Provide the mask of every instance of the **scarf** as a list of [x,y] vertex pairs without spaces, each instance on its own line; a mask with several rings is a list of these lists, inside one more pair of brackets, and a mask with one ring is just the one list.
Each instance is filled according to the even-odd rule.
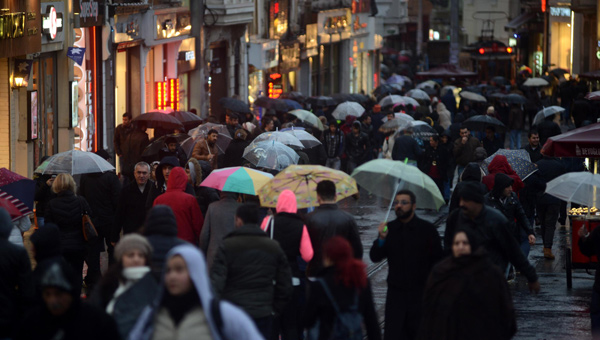
[[106,314],[113,315],[115,305],[119,297],[124,293],[149,272],[150,272],[150,268],[146,266],[142,266],[140,267],[132,267],[123,269],[122,274],[126,281],[120,281],[119,286],[113,295],[113,297],[106,307]]

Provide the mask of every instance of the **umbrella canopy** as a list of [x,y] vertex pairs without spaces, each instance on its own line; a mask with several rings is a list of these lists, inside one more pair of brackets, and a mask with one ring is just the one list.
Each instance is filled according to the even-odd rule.
[[396,104],[408,105],[408,104],[412,105],[416,107],[420,105],[419,104],[415,99],[408,97],[396,95],[389,95],[385,97],[379,102],[379,105],[383,107]]
[[244,102],[238,99],[225,97],[220,99],[219,98],[219,102],[223,108],[230,110],[234,112],[246,114],[244,113],[251,113],[249,106]]
[[299,209],[318,206],[316,194],[316,187],[319,182],[323,180],[330,180],[334,182],[336,187],[336,202],[341,200],[358,192],[355,180],[344,172],[317,165],[291,165],[279,173],[268,183],[259,190],[259,194],[261,206],[266,207],[276,207],[278,198],[283,190],[290,190],[295,193],[297,202],[297,208]]
[[512,93],[505,96],[503,96],[502,100],[507,103],[510,104],[524,104],[527,102],[527,98],[521,95],[514,93]]
[[396,84],[385,84],[378,86],[374,91],[373,89],[373,93],[375,96],[379,96],[393,94],[398,94],[402,93],[402,87]]
[[277,141],[265,141],[254,144],[252,144],[245,148],[243,158],[247,160],[252,164],[260,168],[271,169],[279,171],[298,162],[299,158],[298,154],[291,148]]
[[550,106],[538,112],[534,118],[533,123],[532,125],[536,125],[540,123],[547,117],[552,116],[558,113],[565,111],[565,109],[559,106]]
[[300,120],[313,126],[317,128],[322,131],[326,129],[325,128],[322,123],[321,121],[316,115],[309,111],[298,109],[297,110],[293,110],[288,112],[288,114],[294,115],[296,117]]
[[489,93],[488,98],[503,100],[507,95],[500,92],[494,92],[490,94]]
[[167,138],[175,138],[180,145],[184,141],[189,138],[189,134],[169,134],[156,139],[151,143],[143,150],[142,157],[150,157],[159,154],[160,150],[166,147],[165,142]]
[[509,83],[505,77],[501,76],[496,76],[492,78],[491,81],[501,86],[505,85]]
[[331,97],[335,100],[337,104],[341,104],[341,103],[349,101],[350,102],[356,102],[356,100],[349,94],[340,93],[336,94],[333,94]]
[[532,162],[529,153],[525,150],[521,149],[517,150],[499,149],[498,151],[484,160],[481,167],[486,175],[489,174],[488,167],[492,160],[498,155],[503,155],[506,157],[508,162],[511,167],[517,174],[521,180],[524,180],[533,173],[538,170],[537,166]]
[[565,201],[580,204],[589,207],[598,207],[600,200],[600,174],[594,174],[587,172],[572,172],[560,176],[547,183],[546,188],[546,193],[561,199]]
[[173,111],[169,113],[168,114],[172,116],[181,122],[184,126],[186,130],[188,130],[196,127],[202,123],[202,119],[196,115],[190,112],[184,111]]
[[260,188],[270,181],[274,177],[271,174],[257,170],[245,167],[231,167],[221,169],[213,170],[210,175],[199,185],[212,188],[222,191],[225,191],[253,195],[257,195]]
[[318,139],[311,134],[305,131],[304,128],[298,127],[292,127],[281,130],[281,132],[292,134],[294,136],[302,143],[305,148],[311,148],[322,144]]
[[282,98],[282,100],[261,96],[256,99],[256,101],[254,101],[254,105],[269,109],[272,109],[276,111],[285,112],[289,111],[288,105]]
[[391,84],[398,84],[401,86],[403,86],[405,81],[403,77],[399,75],[393,75],[387,79],[386,82],[386,83]]
[[302,102],[306,101],[306,95],[305,97],[302,93],[294,91],[290,91],[292,92],[282,93],[280,97],[280,98],[285,99],[289,99],[295,101],[299,103],[304,103]]
[[218,135],[216,143],[217,149],[219,150],[219,154],[224,154],[227,148],[232,140],[232,137],[229,132],[226,126],[221,124],[206,123],[189,131],[188,134],[191,138],[186,139],[185,141],[181,143],[181,147],[183,148],[187,155],[191,155],[193,149],[196,143],[201,140],[205,140],[206,137],[209,131],[213,129],[217,131]]
[[473,92],[467,91],[461,91],[459,94],[460,97],[474,102],[487,102],[487,99],[483,96],[479,94]]
[[311,97],[306,100],[306,102],[310,104],[313,107],[318,107],[333,106],[337,104],[337,103],[333,98],[325,96],[319,96],[315,97]]
[[600,123],[595,123],[569,131],[554,137],[550,137],[542,149],[542,154],[555,157],[585,157],[600,158],[600,135]]
[[431,88],[439,88],[440,86],[440,84],[432,80],[429,80],[425,81],[416,85],[417,90],[418,89]]
[[468,119],[463,122],[463,126],[465,126],[471,130],[478,131],[484,131],[487,126],[494,126],[498,132],[506,131],[506,126],[502,122],[497,119],[487,115],[476,115]]
[[438,133],[432,126],[425,122],[421,121],[413,121],[409,123],[409,127],[412,128],[413,132],[413,137],[422,138],[427,138],[438,135]]
[[359,103],[364,104],[368,103],[370,99],[368,96],[362,94],[354,93],[349,95],[353,100],[354,101]]
[[184,130],[184,126],[178,119],[171,115],[167,113],[157,112],[149,112],[141,115],[137,117],[132,120],[133,123],[145,123],[148,128],[152,128],[175,129]]
[[53,155],[49,158],[34,171],[41,174],[54,174],[67,173],[73,175],[92,173],[100,173],[115,170],[114,166],[101,157],[94,153],[77,150],[71,150]]
[[557,69],[550,70],[550,73],[554,75],[558,78],[565,75],[570,73],[569,71],[561,68],[555,68]]
[[9,214],[11,218],[12,221],[14,221],[20,217],[24,215],[23,214],[12,201],[6,198],[0,198],[0,208],[4,208]]
[[457,89],[456,86],[451,85],[447,85],[443,87],[442,88],[440,92],[440,96],[441,96],[445,95],[448,90],[453,91]]
[[429,101],[431,100],[429,94],[424,91],[420,89],[412,89],[406,93],[406,96],[417,100]]
[[546,80],[541,78],[529,78],[521,85],[531,87],[539,87],[548,86],[549,84],[550,83]]
[[585,98],[591,101],[600,101],[600,91],[594,91],[596,92],[591,92],[586,95]]
[[376,159],[363,164],[353,171],[352,176],[361,187],[378,196],[388,199],[393,200],[398,190],[405,189],[411,190],[416,196],[419,207],[439,210],[440,207],[445,204],[443,197],[434,181],[427,175],[414,166],[406,164],[403,162],[386,159]]
[[302,109],[302,105],[299,103],[293,100],[289,99],[279,99],[284,102],[285,102],[288,108],[288,110],[301,109]]
[[387,117],[384,117],[385,123],[379,128],[383,131],[387,132],[395,130],[403,129],[409,126],[410,123],[414,121],[413,117],[407,114],[401,113],[395,113],[395,118],[391,120],[387,120]]
[[260,143],[266,141],[276,141],[290,147],[300,149],[304,148],[304,145],[302,143],[295,135],[278,131],[268,131],[270,132],[265,132],[257,136],[252,142],[249,147]]
[[348,101],[340,104],[336,107],[332,114],[333,117],[339,120],[345,120],[347,116],[353,116],[358,117],[362,116],[365,111],[364,107],[356,102],[352,102]]
[[5,168],[0,168],[0,197],[8,200],[20,211],[21,215],[25,215],[31,213],[33,210],[36,185],[35,181],[20,175]]

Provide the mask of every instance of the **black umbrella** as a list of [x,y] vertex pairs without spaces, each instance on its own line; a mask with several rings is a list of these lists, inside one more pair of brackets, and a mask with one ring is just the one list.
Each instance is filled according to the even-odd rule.
[[315,97],[311,97],[306,100],[306,102],[310,104],[313,107],[320,107],[333,106],[337,105],[337,103],[332,97],[322,96],[319,96]]
[[184,111],[173,111],[168,114],[172,116],[179,120],[184,126],[186,130],[189,130],[196,127],[201,124],[202,124],[202,119],[196,115],[190,112]]
[[282,94],[280,97],[280,98],[285,99],[290,99],[296,101],[300,103],[304,103],[306,100],[306,95],[305,97],[302,93],[295,91],[290,91],[292,92],[282,93]]
[[179,134],[172,134],[166,135],[156,139],[151,143],[143,150],[142,157],[149,158],[159,154],[160,150],[166,147],[165,142],[166,138],[175,138],[180,144],[185,140],[191,136],[184,133]]
[[348,95],[354,99],[354,101],[355,101],[361,104],[367,104],[370,100],[371,99],[367,96],[362,94],[355,93],[353,94]]
[[495,127],[497,132],[502,132],[506,130],[505,126],[502,122],[497,119],[490,116],[484,115],[476,115],[464,121],[462,124],[466,127],[471,130],[480,131],[484,131],[486,127],[491,126]]
[[272,109],[276,111],[284,112],[288,112],[288,107],[287,103],[283,100],[275,99],[267,97],[261,96],[262,97],[258,97],[254,103],[254,105],[262,107],[268,109]]
[[558,78],[559,78],[565,74],[568,74],[569,72],[570,71],[561,68],[557,68],[550,71],[550,73],[554,75]]
[[338,104],[348,101],[354,102],[358,102],[349,94],[345,94],[339,93],[331,96],[336,102]]
[[487,97],[493,99],[500,99],[500,100],[504,99],[507,95],[503,93],[499,92],[495,92],[488,94]]
[[373,94],[377,97],[390,94],[401,94],[402,92],[402,87],[396,84],[386,84],[378,86],[374,91],[373,89]]
[[224,97],[224,98],[219,99],[219,103],[226,109],[239,113],[251,113],[251,112],[248,105],[244,102],[240,100],[233,98]]
[[521,95],[515,93],[511,93],[511,94],[506,95],[502,100],[510,104],[524,104],[527,102],[527,98]]
[[141,115],[133,119],[132,122],[138,124],[144,122],[148,128],[160,128],[168,130],[173,130],[175,129],[184,130],[184,126],[179,120],[172,116],[166,113],[158,112],[149,112]]

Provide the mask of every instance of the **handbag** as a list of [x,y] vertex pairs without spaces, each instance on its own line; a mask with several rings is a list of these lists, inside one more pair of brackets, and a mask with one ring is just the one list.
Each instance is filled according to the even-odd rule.
[[82,228],[84,239],[89,243],[94,242],[98,237],[98,233],[91,219],[87,210],[86,210],[82,200],[80,199],[81,210],[82,222]]

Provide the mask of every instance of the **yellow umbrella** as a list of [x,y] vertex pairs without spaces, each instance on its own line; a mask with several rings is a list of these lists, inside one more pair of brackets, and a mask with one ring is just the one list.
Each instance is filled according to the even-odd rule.
[[314,165],[290,165],[280,172],[257,192],[258,193],[262,207],[276,207],[278,198],[281,192],[286,189],[293,191],[296,195],[298,209],[310,207],[318,206],[316,194],[316,189],[317,183],[323,180],[330,180],[334,182],[336,186],[336,202],[341,200],[358,192],[355,180],[344,172],[322,166]]

